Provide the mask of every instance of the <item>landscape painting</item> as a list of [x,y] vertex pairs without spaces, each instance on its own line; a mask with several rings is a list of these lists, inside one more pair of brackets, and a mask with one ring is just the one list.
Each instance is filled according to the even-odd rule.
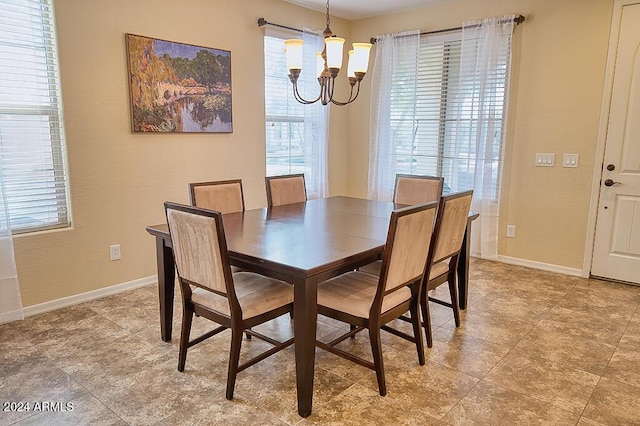
[[126,34],[126,38],[133,132],[188,133],[232,132],[231,56],[229,51],[173,42],[130,34]]

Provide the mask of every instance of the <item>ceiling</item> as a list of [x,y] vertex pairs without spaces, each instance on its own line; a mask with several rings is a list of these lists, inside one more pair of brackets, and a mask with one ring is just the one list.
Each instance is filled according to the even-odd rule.
[[[374,16],[387,14],[426,6],[452,0],[330,0],[330,15],[350,20],[355,20]],[[284,1],[304,7],[322,12],[326,12],[326,0],[284,0]]]

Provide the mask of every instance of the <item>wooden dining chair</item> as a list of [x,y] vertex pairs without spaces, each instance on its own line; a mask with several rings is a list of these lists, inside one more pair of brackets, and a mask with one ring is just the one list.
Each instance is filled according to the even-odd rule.
[[233,180],[229,180],[189,183],[190,205],[205,208],[211,210],[219,211],[223,214],[241,212],[245,210],[242,182],[239,178]]
[[[397,204],[408,205],[413,205],[428,202],[438,202],[443,192],[444,178],[442,177],[402,174],[397,174],[395,184],[393,198],[393,202]],[[379,261],[360,267],[360,271],[372,273],[378,275],[380,271],[380,262]]]
[[[438,212],[432,237],[431,248],[432,252],[429,257],[431,263],[429,274],[425,276],[420,303],[428,348],[432,348],[432,336],[430,314],[428,300],[452,308],[456,327],[460,327],[460,320],[456,280],[456,272],[472,199],[473,190],[442,196],[439,201]],[[444,301],[428,296],[428,292],[445,283],[448,283],[451,302]],[[361,271],[375,275],[380,275],[382,264],[381,260],[360,268]],[[410,318],[402,317],[403,320],[410,321]]]
[[411,205],[434,201],[438,201],[441,196],[443,191],[444,181],[443,177],[402,174],[397,174],[394,188],[393,203]]
[[[459,257],[467,225],[474,190],[470,190],[443,196],[440,200],[436,222],[436,230],[433,236],[432,249],[434,253],[431,257],[431,266],[428,278],[424,282],[421,298],[421,306],[427,343],[427,347],[432,347],[432,333],[428,301],[452,308],[456,327],[460,327],[460,319],[456,280],[456,274]],[[444,283],[448,283],[450,298],[450,302],[440,300],[429,296],[428,293]]]
[[[249,329],[250,328],[291,312],[293,307],[293,286],[278,280],[248,272],[239,272],[232,275],[221,213],[196,207],[166,202],[165,209],[182,297],[183,313],[178,362],[178,371],[184,371],[188,348],[201,342],[227,329],[231,329],[231,347],[229,356],[226,398],[232,400],[237,374],[246,368],[285,348],[293,343],[293,338],[282,343]],[[243,331],[274,345],[274,347],[243,363],[239,363]],[[194,314],[209,319],[220,326],[190,341],[191,326]]]
[[[357,271],[349,272],[319,284],[317,291],[318,313],[325,316],[350,324],[352,330],[329,343],[317,342],[317,346],[375,371],[380,395],[385,396],[387,391],[382,353],[381,336],[381,329],[406,339],[415,344],[420,365],[424,365],[425,361],[419,310],[419,304],[423,276],[428,273],[428,258],[438,203],[433,202],[399,209],[392,212],[379,276]],[[373,363],[335,347],[339,343],[365,329],[368,329],[373,357]],[[409,311],[413,326],[413,336],[389,327],[386,324]]]
[[269,207],[306,202],[307,200],[305,181],[304,174],[290,174],[292,175],[270,176],[265,178],[266,187],[267,203]]
[[[190,205],[212,210],[219,211],[224,214],[241,212],[245,210],[243,191],[241,178],[230,180],[215,181],[188,183],[190,200]],[[239,267],[231,266],[233,273],[243,271]]]

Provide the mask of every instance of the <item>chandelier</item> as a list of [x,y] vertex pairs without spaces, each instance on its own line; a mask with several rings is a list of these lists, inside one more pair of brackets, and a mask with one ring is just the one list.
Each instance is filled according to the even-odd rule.
[[347,69],[347,75],[350,86],[349,99],[343,102],[334,99],[335,80],[342,66],[343,49],[345,38],[335,37],[330,28],[329,0],[326,1],[326,27],[323,33],[325,44],[323,51],[317,53],[317,59],[316,72],[320,89],[319,95],[314,100],[306,100],[299,94],[297,81],[302,70],[303,56],[303,39],[293,39],[285,40],[287,68],[289,72],[288,76],[293,86],[294,99],[303,104],[312,104],[319,101],[324,105],[331,103],[340,106],[346,105],[354,101],[358,97],[361,82],[367,71],[370,51],[372,44],[368,43],[353,43],[353,49],[348,52],[349,59]]

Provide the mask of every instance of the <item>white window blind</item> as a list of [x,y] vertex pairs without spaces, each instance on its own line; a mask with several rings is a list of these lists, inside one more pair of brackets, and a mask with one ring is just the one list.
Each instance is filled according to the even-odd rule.
[[[292,174],[305,172],[304,121],[304,106],[294,99],[292,88],[288,76],[284,52],[284,40],[286,36],[280,37],[266,35],[264,39],[265,77],[266,158],[266,172],[268,176]],[[297,34],[286,38],[301,37]]]
[[70,222],[64,134],[53,6],[52,0],[0,0],[0,170],[4,183],[4,195],[9,208],[11,227],[14,233],[25,232],[69,226]]
[[[499,53],[502,66],[491,79],[493,83],[488,103],[484,101],[483,106],[499,110],[498,118],[489,123],[478,122],[477,98],[479,82],[471,70],[461,69],[461,31],[452,33],[421,36],[417,69],[414,62],[400,63],[394,68],[391,92],[391,127],[396,140],[402,141],[395,146],[394,158],[396,162],[395,167],[398,173],[444,176],[445,180],[445,190],[458,191],[473,189],[478,131],[478,125],[490,127],[496,136],[490,161],[498,164],[501,160],[506,79],[508,75],[509,51],[505,49]],[[491,179],[493,195],[497,195],[499,180],[498,171],[502,167],[493,167]],[[409,84],[417,86],[415,92],[404,88]]]
[[310,199],[326,197],[328,189],[327,158],[327,140],[328,108],[319,103],[304,105],[295,100],[292,85],[288,77],[283,42],[285,38],[300,38],[304,39],[303,67],[298,84],[303,96],[314,98],[320,90],[315,72],[317,59],[316,52],[321,51],[324,45],[324,39],[314,31],[304,29],[302,34],[268,28],[264,39],[265,73],[266,170],[268,176],[298,173],[304,173],[307,195]]

